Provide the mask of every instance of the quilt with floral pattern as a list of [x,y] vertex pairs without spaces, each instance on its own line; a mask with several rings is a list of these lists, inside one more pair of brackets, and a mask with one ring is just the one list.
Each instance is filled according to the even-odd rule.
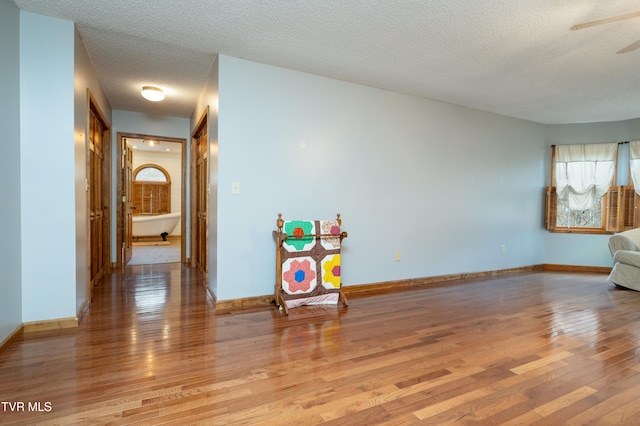
[[289,309],[301,305],[328,304],[338,304],[341,283],[340,274],[340,227],[337,220],[322,220],[320,221],[284,221],[283,231],[287,236],[281,246],[282,278],[282,299]]

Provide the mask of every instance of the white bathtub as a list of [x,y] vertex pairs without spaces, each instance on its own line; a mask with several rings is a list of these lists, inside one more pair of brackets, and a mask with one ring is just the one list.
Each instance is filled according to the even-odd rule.
[[133,226],[132,233],[133,237],[152,236],[160,236],[164,233],[170,234],[173,230],[181,217],[181,212],[174,212],[169,214],[155,215],[133,216]]

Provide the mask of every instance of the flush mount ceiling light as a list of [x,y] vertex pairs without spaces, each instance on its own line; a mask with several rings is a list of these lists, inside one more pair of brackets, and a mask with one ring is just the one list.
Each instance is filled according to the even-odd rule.
[[157,102],[163,100],[165,96],[163,90],[159,88],[151,86],[144,86],[142,89],[141,95],[146,99],[150,101]]

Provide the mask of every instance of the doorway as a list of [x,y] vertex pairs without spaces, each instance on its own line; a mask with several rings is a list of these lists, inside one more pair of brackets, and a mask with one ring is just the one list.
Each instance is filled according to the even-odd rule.
[[118,179],[117,238],[118,252],[116,266],[177,262],[187,263],[186,249],[188,216],[186,210],[187,165],[186,156],[186,139],[175,138],[144,134],[118,133],[121,154],[117,174]]

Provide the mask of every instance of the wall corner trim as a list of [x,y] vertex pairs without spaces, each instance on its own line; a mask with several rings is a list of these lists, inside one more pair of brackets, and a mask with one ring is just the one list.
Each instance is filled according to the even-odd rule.
[[61,330],[61,329],[74,328],[78,327],[79,321],[78,317],[71,317],[67,318],[61,318],[50,320],[27,322],[23,323],[24,332],[27,333],[40,331]]
[[78,311],[76,317],[79,323],[89,311],[91,304],[91,299],[87,299],[81,306]]
[[21,324],[11,333],[4,339],[0,342],[0,353],[1,353],[6,349],[16,340],[22,336],[24,332],[24,328],[22,324]]

